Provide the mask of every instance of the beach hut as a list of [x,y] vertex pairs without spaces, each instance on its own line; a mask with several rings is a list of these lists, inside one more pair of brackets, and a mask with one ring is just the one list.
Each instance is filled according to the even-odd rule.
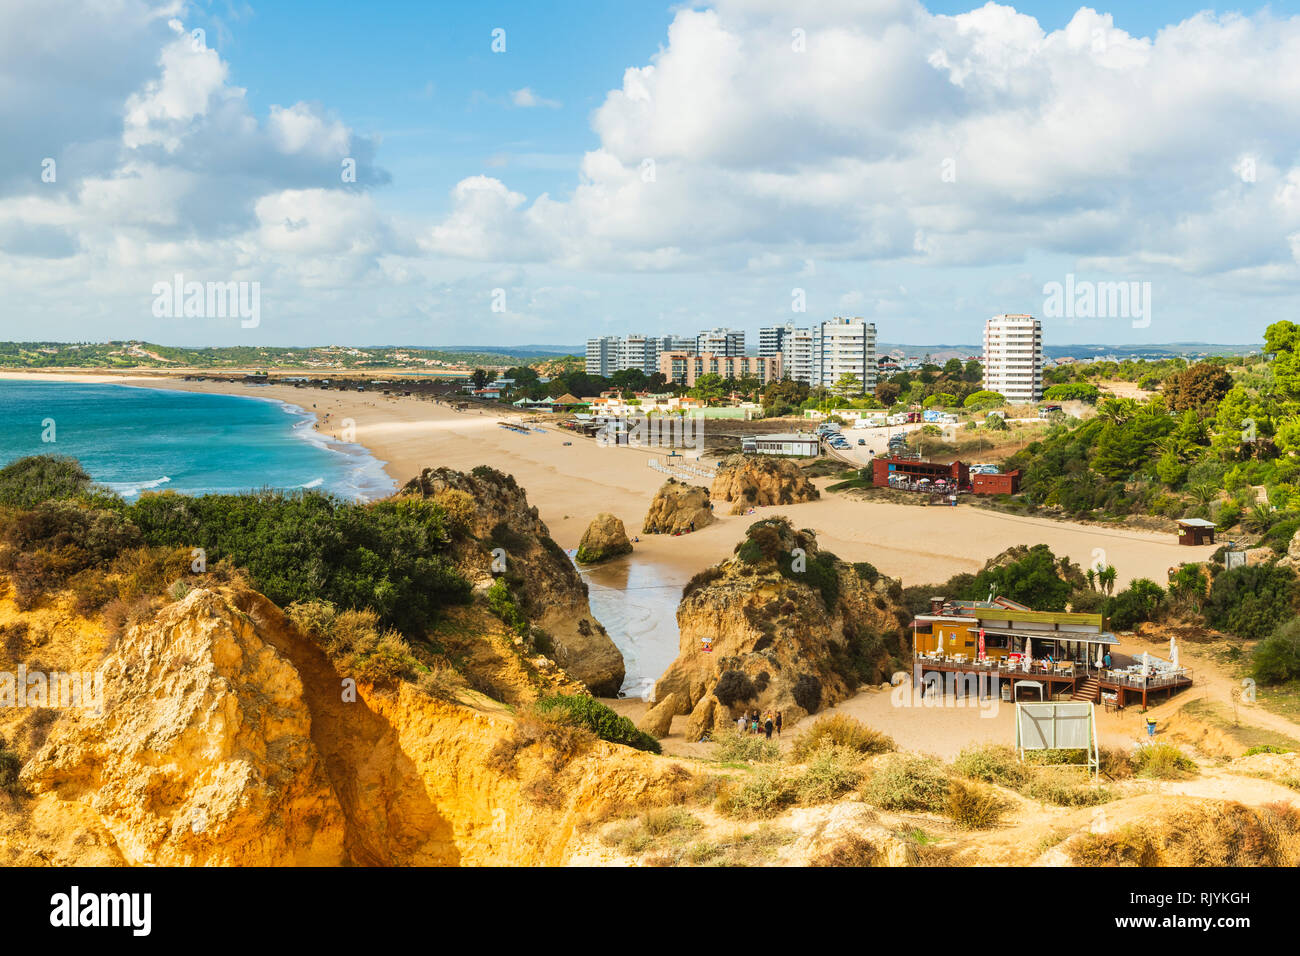
[[1178,519],[1179,535],[1178,542],[1182,545],[1192,545],[1213,544],[1215,526],[1214,522],[1199,518]]

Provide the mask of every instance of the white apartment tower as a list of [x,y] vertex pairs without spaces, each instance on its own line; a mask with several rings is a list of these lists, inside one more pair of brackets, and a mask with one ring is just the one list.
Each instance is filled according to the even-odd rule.
[[745,332],[726,328],[717,328],[700,332],[696,337],[695,350],[697,354],[708,353],[719,356],[743,356],[745,352]]
[[618,352],[620,339],[616,336],[601,336],[588,339],[586,345],[586,365],[585,370],[588,375],[607,377],[617,370]]
[[999,393],[1011,403],[1033,404],[1041,399],[1043,390],[1042,368],[1043,358],[1041,322],[1028,314],[1004,314],[991,317],[986,323],[984,333],[984,388]]
[[860,317],[835,317],[814,329],[813,354],[817,383],[827,388],[833,388],[843,375],[852,374],[863,384],[864,393],[874,393],[877,377],[876,326]]

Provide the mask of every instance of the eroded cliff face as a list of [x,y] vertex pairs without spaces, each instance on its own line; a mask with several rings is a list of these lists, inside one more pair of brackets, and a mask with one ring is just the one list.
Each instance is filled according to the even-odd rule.
[[716,501],[733,502],[728,514],[742,515],[751,507],[790,504],[816,500],[820,497],[819,491],[796,463],[790,460],[769,456],[736,454],[726,457],[719,465],[711,489],[711,496]]
[[529,505],[524,491],[512,477],[486,467],[469,473],[440,468],[426,469],[406,485],[400,494],[436,498],[451,490],[469,495],[473,503],[465,537],[456,542],[456,559],[471,581],[481,590],[492,583],[493,575],[504,575],[533,623],[545,630],[553,640],[555,661],[597,696],[617,696],[626,673],[623,657],[605,630],[590,612],[586,586],[566,554],[551,538],[535,507]]
[[788,724],[849,697],[860,683],[882,681],[896,648],[903,614],[892,596],[897,583],[861,571],[820,550],[811,531],[795,531],[784,518],[755,522],[737,550],[737,556],[700,574],[688,587],[677,613],[680,632],[679,655],[655,686],[656,702],[675,694],[682,703],[678,713],[692,713],[689,735],[731,725],[741,713],[754,709],[780,711]]
[[[557,864],[565,861],[577,825],[604,808],[669,797],[686,773],[672,762],[599,741],[560,762],[542,746],[523,749],[505,773],[493,754],[515,731],[515,720],[503,706],[470,691],[468,701],[437,700],[406,682],[387,689],[348,685],[317,646],[296,632],[273,603],[245,588],[198,589],[127,631],[103,661],[105,692],[102,713],[66,709],[42,747],[28,757],[20,778],[26,794],[15,799],[0,824],[0,860],[18,864],[266,865],[358,865]],[[538,799],[537,781],[545,780],[546,799]]]

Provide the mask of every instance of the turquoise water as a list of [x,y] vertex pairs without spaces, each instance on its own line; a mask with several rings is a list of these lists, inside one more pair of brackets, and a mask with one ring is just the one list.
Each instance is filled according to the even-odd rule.
[[131,500],[145,490],[171,490],[188,494],[235,493],[257,489],[318,489],[351,500],[369,500],[391,494],[396,488],[379,461],[361,446],[331,441],[312,430],[313,414],[300,408],[269,399],[123,386],[0,380],[0,465],[28,455],[51,454],[78,458],[93,479]]

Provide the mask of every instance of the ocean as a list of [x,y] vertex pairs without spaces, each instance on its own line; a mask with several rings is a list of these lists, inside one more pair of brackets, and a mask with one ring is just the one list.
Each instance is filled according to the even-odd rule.
[[92,479],[131,501],[146,490],[170,490],[187,494],[235,493],[266,488],[281,490],[318,489],[348,500],[375,500],[397,490],[380,462],[363,446],[333,441],[311,429],[315,415],[301,408],[271,399],[113,385],[0,380],[0,466],[25,456],[47,454],[78,458]]

